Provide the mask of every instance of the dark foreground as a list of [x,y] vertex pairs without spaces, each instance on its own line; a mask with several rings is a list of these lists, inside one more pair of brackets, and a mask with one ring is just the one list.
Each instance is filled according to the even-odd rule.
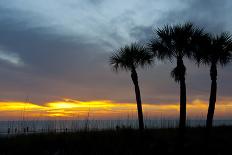
[[185,145],[179,145],[178,134],[178,129],[152,129],[146,130],[142,133],[136,130],[128,129],[113,131],[83,131],[76,133],[61,133],[57,134],[53,133],[30,135],[23,135],[11,137],[0,138],[0,155],[9,155],[7,154],[17,155],[70,155],[74,154],[79,155],[130,155],[139,154],[143,155],[168,154],[186,154],[190,155],[195,154],[208,154],[215,155],[232,154],[232,127],[216,127],[212,131],[210,140],[206,141],[204,128],[188,128],[186,132]]

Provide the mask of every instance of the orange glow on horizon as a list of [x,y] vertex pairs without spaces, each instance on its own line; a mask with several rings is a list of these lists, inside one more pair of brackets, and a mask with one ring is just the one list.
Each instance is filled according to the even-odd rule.
[[[38,105],[33,103],[15,102],[0,102],[0,118],[5,120],[10,119],[21,119],[22,117],[28,119],[54,119],[58,118],[63,119],[86,119],[87,117],[91,119],[97,119],[126,118],[128,117],[133,118],[137,118],[137,107],[135,103],[116,103],[112,101],[103,100],[95,101],[81,101],[69,99],[64,99],[61,101],[55,101],[47,103],[43,105]],[[161,116],[172,117],[178,118],[179,114],[179,104],[175,103],[171,104],[151,104],[143,103],[143,109],[145,117],[155,118],[160,118]],[[195,100],[191,103],[187,103],[187,110],[188,116],[193,117],[206,116],[208,107],[208,103],[204,101],[199,100]],[[219,117],[231,117],[232,107],[232,102],[228,101],[221,101],[216,104],[216,110],[215,115]]]
[[0,111],[11,111],[24,110],[26,108],[30,110],[34,110],[32,109],[38,110],[43,108],[44,107],[34,104],[30,103],[18,102],[0,102]]

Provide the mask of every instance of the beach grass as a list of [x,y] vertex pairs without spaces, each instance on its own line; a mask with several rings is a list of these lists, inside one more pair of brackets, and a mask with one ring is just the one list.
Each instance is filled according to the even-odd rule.
[[201,127],[187,128],[186,132],[184,145],[184,149],[180,150],[180,146],[178,138],[178,129],[147,129],[142,132],[138,130],[128,128],[111,130],[85,131],[80,131],[72,133],[65,132],[61,133],[46,133],[23,135],[19,135],[0,138],[1,147],[0,152],[1,155],[7,155],[12,154],[17,155],[21,154],[25,155],[29,154],[38,155],[67,155],[71,154],[84,155],[105,155],[103,154],[112,155],[119,155],[123,154],[127,155],[142,154],[140,155],[161,154],[174,154],[179,153],[190,154],[231,154],[232,150],[232,126],[222,126],[213,128],[210,138],[206,141],[205,128]]

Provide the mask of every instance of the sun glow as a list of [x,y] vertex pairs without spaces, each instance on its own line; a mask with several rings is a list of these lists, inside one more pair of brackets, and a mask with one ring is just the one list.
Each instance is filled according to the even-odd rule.
[[28,110],[39,110],[44,108],[44,107],[34,104],[30,103],[18,102],[0,102],[0,111],[16,111],[25,110],[25,108]]
[[[118,103],[111,101],[107,100],[91,101],[81,101],[69,99],[64,99],[60,101],[49,102],[42,105],[38,105],[33,103],[15,102],[0,102],[0,119],[21,119],[22,115],[29,119],[51,119],[55,118],[74,119],[85,119],[86,117],[90,117],[94,119],[100,119],[104,118],[108,119],[113,118],[126,118],[129,116],[135,118],[137,117],[137,107],[135,103]],[[167,104],[150,104],[144,103],[143,106],[144,115],[147,117],[154,117],[159,118],[161,115],[169,117],[174,117],[178,118],[179,114],[179,103]],[[192,102],[187,104],[187,108],[188,116],[197,116],[206,115],[208,106],[207,101],[195,100]],[[216,108],[216,116],[222,117],[225,116],[231,116],[232,108],[232,102],[228,101],[222,101],[217,103]]]
[[80,107],[76,104],[72,103],[58,102],[51,102],[53,103],[48,103],[47,106],[52,108],[59,109],[68,109]]

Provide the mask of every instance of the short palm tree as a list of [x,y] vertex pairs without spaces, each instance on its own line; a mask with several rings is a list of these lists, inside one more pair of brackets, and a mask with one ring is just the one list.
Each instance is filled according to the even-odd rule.
[[172,70],[171,75],[174,79],[174,80],[180,84],[180,117],[179,126],[181,133],[183,133],[186,125],[186,84],[185,82],[186,68],[183,60],[185,57],[190,58],[192,54],[193,48],[193,37],[195,37],[203,35],[203,30],[196,27],[192,24],[190,23],[186,23],[182,25],[168,26],[169,25],[162,27],[164,28],[159,28],[155,31],[156,35],[149,45],[150,49],[152,50],[154,54],[157,58],[162,60],[164,59],[168,59],[172,61],[174,58],[177,62],[177,66]]
[[110,57],[110,63],[115,71],[119,71],[117,70],[120,69],[131,72],[131,77],[135,88],[135,92],[137,104],[138,117],[139,123],[139,129],[142,130],[144,129],[143,114],[142,107],[142,103],[140,94],[140,90],[138,82],[138,76],[136,70],[139,67],[143,67],[147,65],[151,65],[153,61],[153,54],[147,50],[144,46],[140,45],[137,43],[133,43],[130,45],[126,45],[126,46],[119,49]]
[[232,36],[227,33],[221,33],[220,35],[214,36],[208,36],[208,39],[205,39],[202,43],[201,40],[199,44],[200,49],[195,52],[194,56],[197,61],[198,64],[203,64],[210,65],[211,89],[210,94],[210,95],[208,111],[206,125],[207,131],[209,132],[212,127],[216,101],[217,87],[217,66],[219,65],[224,66],[231,62],[232,58]]

